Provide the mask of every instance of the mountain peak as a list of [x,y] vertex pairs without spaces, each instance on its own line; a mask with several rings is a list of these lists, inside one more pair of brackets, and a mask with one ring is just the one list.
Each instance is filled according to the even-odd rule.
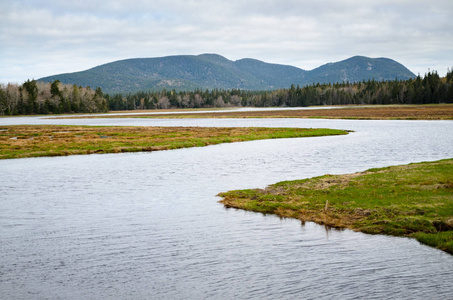
[[348,81],[353,82],[361,81],[370,79],[374,79],[378,81],[387,80],[393,80],[396,78],[402,80],[416,77],[415,75],[403,65],[389,58],[373,58],[362,56],[354,56],[339,62],[326,64],[311,71],[312,78],[314,82],[344,82]]
[[218,54],[212,53],[203,53],[205,54],[201,54],[197,55],[197,57],[210,60],[219,61],[231,61],[229,60],[223,56]]

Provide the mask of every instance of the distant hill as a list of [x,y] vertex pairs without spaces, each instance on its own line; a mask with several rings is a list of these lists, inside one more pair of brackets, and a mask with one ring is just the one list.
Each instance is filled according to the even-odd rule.
[[311,81],[314,82],[326,83],[331,82],[347,82],[345,81],[355,82],[370,79],[374,79],[378,81],[399,79],[403,80],[416,77],[414,74],[401,64],[393,60],[386,58],[370,58],[362,56],[355,56],[339,62],[325,64],[309,72]]
[[211,89],[217,88],[222,89],[269,90],[281,88],[288,88],[293,84],[305,85],[315,83],[332,83],[346,81],[354,82],[371,79],[382,80],[393,80],[397,78],[403,80],[415,77],[413,73],[396,61],[385,58],[372,58],[357,56],[338,62],[326,64],[310,71],[305,70],[292,66],[268,63],[249,58],[232,61],[216,54],[203,54],[201,55],[184,55],[153,58],[139,58],[122,60],[109,63],[79,72],[54,75],[38,79],[38,81],[51,82],[57,79],[66,84],[73,84],[95,88],[100,87],[106,93],[122,93],[140,91],[170,89],[180,90]]

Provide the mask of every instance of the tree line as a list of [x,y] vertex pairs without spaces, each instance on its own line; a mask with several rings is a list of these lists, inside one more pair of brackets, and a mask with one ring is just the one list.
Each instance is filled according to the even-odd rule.
[[110,110],[162,109],[175,108],[202,108],[242,106],[249,107],[277,107],[281,106],[294,107],[329,105],[394,104],[419,104],[442,103],[453,103],[453,71],[448,70],[446,77],[440,78],[437,72],[428,72],[424,77],[418,76],[414,79],[404,80],[382,81],[370,80],[353,83],[346,82],[331,84],[314,84],[302,87],[293,85],[288,89],[281,89],[270,91],[224,90],[220,89],[185,91],[178,92],[165,90],[158,92],[141,92],[125,94],[106,95]]
[[108,103],[100,88],[93,90],[88,87],[82,87],[75,85],[70,85],[62,84],[57,80],[51,83],[38,82],[34,80],[28,80],[21,85],[10,83],[6,85],[0,85],[0,115],[18,115],[41,114],[78,113],[89,113],[106,112],[108,109]]
[[371,80],[353,83],[347,82],[331,84],[314,84],[302,87],[294,85],[287,89],[280,89],[272,91],[222,90],[224,89],[184,91],[179,92],[165,90],[158,92],[140,92],[124,94],[103,94],[100,88],[93,90],[88,87],[80,87],[76,85],[64,85],[57,80],[51,83],[45,83],[27,80],[22,86],[11,84],[0,86],[0,115],[64,113],[88,113],[124,110],[152,109],[232,107],[242,106],[249,107],[273,107],[284,106],[291,107],[329,105],[394,104],[412,104],[453,103],[453,70],[448,69],[446,77],[441,78],[436,71],[427,73],[423,78],[419,75],[415,78],[406,80],[381,81]]

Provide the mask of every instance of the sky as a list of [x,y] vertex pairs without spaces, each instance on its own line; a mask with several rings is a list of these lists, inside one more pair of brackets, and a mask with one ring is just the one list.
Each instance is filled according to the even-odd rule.
[[109,0],[0,0],[0,83],[22,83],[28,79],[38,79],[45,76],[80,71],[121,59],[214,53],[219,54],[231,60],[254,58],[270,63],[292,65],[309,71],[324,64],[343,60],[355,55],[390,58],[401,63],[414,73],[423,76],[429,71],[436,71],[443,77],[453,66],[453,0],[316,0],[224,0]]

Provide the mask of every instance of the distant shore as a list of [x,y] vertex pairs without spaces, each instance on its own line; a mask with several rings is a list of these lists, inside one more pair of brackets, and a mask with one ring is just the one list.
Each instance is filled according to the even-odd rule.
[[281,182],[270,186],[265,189],[241,190],[232,191],[219,194],[224,199],[220,201],[228,208],[235,208],[299,219],[337,228],[346,228],[367,233],[412,237],[422,243],[453,254],[453,158],[434,162],[428,162],[374,169],[359,173],[343,175],[327,175],[309,179]]
[[[310,109],[299,109],[291,108],[286,110],[281,107],[259,111],[236,111],[229,109],[216,109],[216,113],[203,110],[186,109],[182,110],[143,110],[121,111],[127,115],[80,116],[70,117],[73,118],[175,118],[313,118],[336,119],[378,120],[453,120],[453,104],[431,104],[429,105],[379,105],[373,106],[369,105],[359,106],[334,106],[333,109],[326,109],[322,107],[310,107]],[[120,112],[111,111],[110,113],[120,113]],[[137,116],[132,114],[137,112]],[[157,114],[162,112],[166,114]]]

